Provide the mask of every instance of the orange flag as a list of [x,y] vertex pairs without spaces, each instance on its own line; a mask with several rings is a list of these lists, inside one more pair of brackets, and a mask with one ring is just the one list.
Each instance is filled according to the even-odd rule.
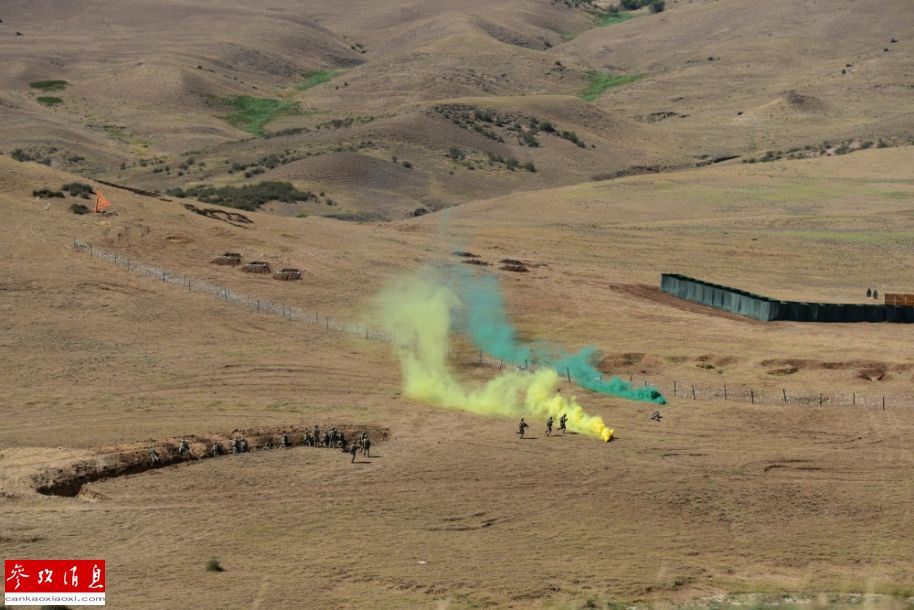
[[95,212],[98,213],[105,211],[110,205],[110,201],[104,196],[100,190],[96,190],[96,201]]

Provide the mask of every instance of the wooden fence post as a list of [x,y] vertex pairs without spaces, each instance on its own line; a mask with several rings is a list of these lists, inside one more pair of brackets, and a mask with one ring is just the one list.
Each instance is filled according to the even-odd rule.
[[750,398],[751,404],[754,404],[754,391],[751,387],[750,389]]
[[727,397],[727,387],[725,383],[723,386],[723,397],[726,401]]
[[678,381],[674,380],[673,385],[673,390],[674,396],[677,396],[677,382]]
[[569,383],[571,382],[570,369],[569,367],[566,367],[566,376]]
[[691,387],[693,400],[697,399],[696,398],[696,394],[695,387],[693,384]]
[[820,391],[819,396],[819,406],[821,407],[823,403],[823,395]]
[[882,399],[882,409],[885,410],[885,396],[883,396]]
[[785,404],[787,404],[787,400],[786,389],[782,388],[783,399]]

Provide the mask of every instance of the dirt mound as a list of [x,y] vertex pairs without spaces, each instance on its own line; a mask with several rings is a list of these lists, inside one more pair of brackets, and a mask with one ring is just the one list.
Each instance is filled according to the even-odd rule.
[[[230,449],[233,438],[241,437],[246,439],[251,451],[280,448],[282,435],[287,434],[292,447],[303,446],[305,433],[311,429],[298,426],[288,426],[263,429],[235,430],[229,434],[203,435],[191,435],[154,440],[102,449],[92,458],[78,461],[67,466],[45,470],[31,477],[35,490],[40,494],[73,497],[79,494],[85,484],[95,481],[138,473],[181,463],[216,457],[231,456]],[[389,438],[390,430],[379,426],[346,424],[331,426],[351,438],[365,431],[375,443]],[[179,449],[182,438],[187,442],[188,450],[182,454]],[[215,442],[221,447],[221,454],[214,455],[212,449]]]

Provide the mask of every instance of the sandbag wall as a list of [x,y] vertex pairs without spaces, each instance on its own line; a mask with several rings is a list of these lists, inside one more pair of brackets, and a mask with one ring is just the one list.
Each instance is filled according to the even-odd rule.
[[777,300],[745,291],[702,281],[679,274],[661,274],[661,291],[679,298],[761,321],[785,320],[789,321],[846,323],[857,322],[881,322],[914,323],[914,307],[874,304],[853,304],[807,303]]

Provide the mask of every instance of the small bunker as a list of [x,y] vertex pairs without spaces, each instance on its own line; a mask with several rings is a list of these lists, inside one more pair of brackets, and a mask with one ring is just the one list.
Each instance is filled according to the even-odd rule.
[[293,281],[302,279],[302,274],[300,270],[296,268],[284,268],[274,274],[273,277],[278,280],[285,281]]
[[267,262],[259,261],[252,261],[242,266],[241,270],[244,272],[249,273],[268,274],[272,272],[270,266]]
[[214,264],[228,266],[237,266],[241,264],[241,253],[227,252],[222,255],[217,257],[211,261]]

